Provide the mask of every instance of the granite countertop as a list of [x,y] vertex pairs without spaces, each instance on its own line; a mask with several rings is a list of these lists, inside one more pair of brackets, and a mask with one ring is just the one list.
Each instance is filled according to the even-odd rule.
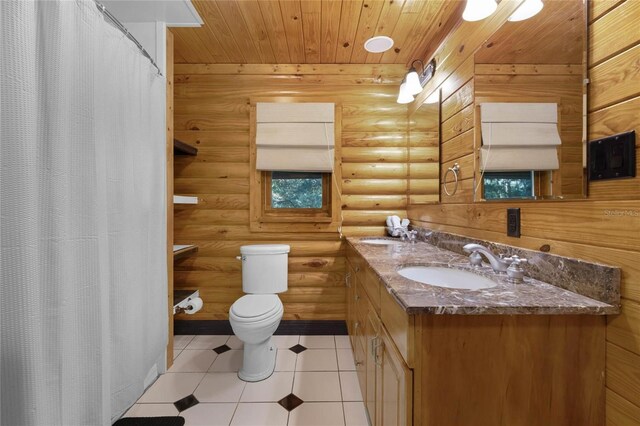
[[[525,282],[520,284],[509,283],[505,273],[495,274],[489,265],[477,269],[470,265],[467,257],[423,242],[376,245],[363,243],[367,238],[350,237],[346,239],[366,261],[371,268],[381,279],[387,290],[405,310],[409,314],[464,314],[468,315],[495,314],[530,314],[545,315],[578,314],[602,315],[619,313],[618,306],[611,305],[529,277],[525,277]],[[411,265],[444,266],[471,271],[481,274],[497,283],[495,287],[478,290],[466,290],[446,288],[422,284],[403,277],[396,272],[401,267]]]

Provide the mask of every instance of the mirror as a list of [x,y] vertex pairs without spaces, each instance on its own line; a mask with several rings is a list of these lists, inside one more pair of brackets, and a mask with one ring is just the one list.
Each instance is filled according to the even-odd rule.
[[[585,157],[586,121],[586,91],[583,81],[586,75],[586,3],[582,0],[545,1],[543,10],[532,18],[518,22],[506,22],[483,46],[475,55],[474,89],[476,114],[474,199],[494,201],[507,198],[552,199],[583,198],[586,193]],[[487,150],[487,132],[481,139],[481,103],[548,103],[557,105],[557,130],[560,138],[557,147],[557,170],[497,170],[499,166],[488,167],[486,157],[481,159],[480,148]],[[522,141],[522,132],[515,131],[512,144],[518,144],[518,136]]]
[[440,182],[439,130],[440,126],[440,90],[436,90],[410,117],[408,125],[408,192],[407,196],[409,204],[427,204],[439,202]]

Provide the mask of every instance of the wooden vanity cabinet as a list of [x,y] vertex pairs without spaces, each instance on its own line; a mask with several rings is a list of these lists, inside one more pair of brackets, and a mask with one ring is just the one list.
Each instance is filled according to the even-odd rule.
[[[382,285],[375,274],[362,260],[358,255],[348,251],[347,260],[347,272],[349,276],[347,286],[347,322],[352,324],[349,329],[358,379],[371,425],[375,426],[412,425],[412,408],[413,372],[408,366],[405,359],[399,350],[381,318],[381,311],[384,307],[386,295],[381,293]],[[404,321],[395,321],[391,328],[399,335],[406,335],[406,331],[400,333],[397,326]]]
[[371,426],[416,425],[436,426],[445,425],[502,425],[517,426],[558,425],[600,426],[605,424],[604,409],[605,315],[408,315],[365,261],[352,247],[347,246],[347,269],[351,275],[347,306],[357,374]]

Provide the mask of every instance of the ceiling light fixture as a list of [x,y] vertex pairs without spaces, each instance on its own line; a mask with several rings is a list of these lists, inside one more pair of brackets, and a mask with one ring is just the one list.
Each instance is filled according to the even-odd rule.
[[495,12],[497,8],[497,4],[495,0],[467,0],[466,6],[462,16],[465,21],[478,21],[486,18]]
[[390,37],[384,36],[377,36],[369,39],[364,43],[364,47],[368,52],[373,53],[381,53],[386,51],[390,49],[394,45],[394,41]]
[[514,12],[507,20],[513,22],[522,21],[528,19],[536,15],[543,9],[544,5],[541,0],[525,0]]
[[407,104],[413,101],[414,97],[407,89],[406,77],[402,82],[400,86],[399,94],[397,99],[397,103],[400,104]]

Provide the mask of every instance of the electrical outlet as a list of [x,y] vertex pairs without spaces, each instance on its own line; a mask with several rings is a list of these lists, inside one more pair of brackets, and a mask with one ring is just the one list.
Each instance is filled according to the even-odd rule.
[[520,215],[520,208],[507,208],[507,235],[513,237],[519,238],[521,234]]

